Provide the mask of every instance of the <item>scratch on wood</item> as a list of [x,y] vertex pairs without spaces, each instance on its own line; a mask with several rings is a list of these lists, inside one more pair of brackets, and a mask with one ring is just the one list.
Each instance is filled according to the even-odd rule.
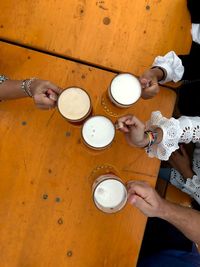
[[55,114],[56,110],[54,110],[52,114],[50,116],[46,124],[46,127],[49,125],[52,119]]
[[68,206],[68,208],[70,208],[72,203],[72,200],[70,200]]
[[24,157],[23,162],[24,160],[24,166],[27,173],[27,167],[26,162]]

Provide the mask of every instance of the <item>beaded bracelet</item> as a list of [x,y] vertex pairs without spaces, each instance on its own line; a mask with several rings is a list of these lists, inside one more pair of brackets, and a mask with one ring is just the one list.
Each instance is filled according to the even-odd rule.
[[145,133],[147,136],[149,140],[149,142],[147,146],[144,147],[147,148],[147,153],[149,153],[150,149],[151,146],[156,143],[158,134],[159,133],[155,132],[148,130],[149,131],[145,131]]

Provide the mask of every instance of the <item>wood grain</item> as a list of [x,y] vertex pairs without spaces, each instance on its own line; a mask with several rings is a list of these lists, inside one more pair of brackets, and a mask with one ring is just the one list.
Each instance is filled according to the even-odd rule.
[[124,72],[132,72],[136,75],[140,75],[146,68],[150,66],[155,56],[164,54],[172,49],[179,54],[185,54],[189,52],[191,41],[191,36],[190,31],[191,25],[188,11],[186,5],[186,0],[120,0],[106,0],[102,1],[82,0],[40,0],[36,1],[28,0],[21,0],[19,5],[13,0],[8,0],[0,2],[0,10],[3,10],[0,19],[0,38],[1,38],[53,53],[80,60],[108,68]]
[[[93,203],[91,193],[91,172],[98,166],[108,165],[114,168],[124,182],[131,179],[145,180],[154,187],[159,167],[159,160],[148,158],[142,149],[132,148],[127,145],[121,133],[117,132],[115,140],[111,147],[103,151],[93,151],[85,147],[80,136],[80,127],[68,123],[61,117],[56,109],[51,111],[43,111],[36,109],[31,99],[0,102],[0,162],[1,168],[0,191],[0,257],[1,267],[54,267],[58,266],[67,267],[92,267],[96,266],[113,267],[131,267],[136,265],[138,255],[146,222],[146,218],[134,208],[128,205],[119,213],[112,215],[107,215],[97,210]],[[94,113],[108,115],[101,106],[101,98],[114,74],[109,72],[93,68],[4,43],[0,43],[0,54],[2,55],[0,67],[0,73],[3,73],[13,79],[21,79],[34,76],[50,80],[63,88],[73,85],[80,86],[86,89],[92,97]],[[140,100],[128,112],[132,112],[143,120],[147,120],[153,110],[160,109],[165,116],[171,116],[175,100],[175,95],[171,90],[161,89],[160,95],[149,101]],[[114,121],[115,117],[109,117]]]

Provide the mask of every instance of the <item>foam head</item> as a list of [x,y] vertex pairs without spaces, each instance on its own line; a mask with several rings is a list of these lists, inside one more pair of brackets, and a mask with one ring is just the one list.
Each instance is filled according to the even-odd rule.
[[97,207],[106,212],[115,212],[119,210],[125,205],[127,197],[127,192],[123,183],[115,179],[106,179],[97,185],[94,192],[94,200]]
[[107,118],[103,116],[94,116],[90,118],[84,123],[84,124],[82,128],[82,136],[86,144],[95,149],[101,149],[106,147],[113,141],[115,134],[115,128],[112,122]]
[[110,88],[110,95],[112,99],[110,100],[114,100],[114,103],[116,100],[117,103],[125,106],[129,106],[133,104],[140,98],[141,94],[141,85],[138,79],[134,76],[132,74],[124,73],[125,74],[120,74],[118,75],[112,80]]
[[78,121],[86,117],[89,112],[90,112],[91,108],[91,103],[90,99],[88,95],[83,89],[75,87],[71,87],[64,90],[60,95],[58,99],[58,108],[61,114],[67,119],[73,121]]

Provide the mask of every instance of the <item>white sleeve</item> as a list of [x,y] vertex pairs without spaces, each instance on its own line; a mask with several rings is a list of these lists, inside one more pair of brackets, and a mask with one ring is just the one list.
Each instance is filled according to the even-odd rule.
[[167,75],[165,79],[159,82],[162,84],[171,81],[178,82],[183,77],[184,71],[184,67],[181,60],[176,54],[174,51],[170,51],[164,56],[160,56],[156,57],[152,65],[161,67],[166,70]]
[[200,143],[196,143],[196,144],[193,155],[193,170],[195,174],[193,177],[185,179],[177,170],[173,168],[171,169],[170,178],[170,183],[173,184],[173,185],[189,195],[193,198],[200,204]]
[[195,147],[193,155],[193,171],[194,171],[196,175],[195,174],[191,180],[192,184],[193,184],[195,189],[193,193],[193,197],[200,205],[200,144],[199,142],[195,144]]
[[191,32],[193,41],[199,44],[200,44],[200,24],[192,24]]
[[192,197],[198,202],[199,205],[200,203],[200,177],[196,175],[195,175],[191,178],[189,178],[187,179],[185,184],[182,190],[182,191],[187,193]]
[[200,117],[189,117],[183,116],[178,119],[171,118],[169,119],[163,117],[159,110],[155,112],[152,112],[150,121],[147,122],[147,128],[152,129],[156,126],[162,129],[163,133],[163,138],[161,142],[150,147],[149,156],[152,157],[156,157],[161,160],[168,160],[170,156],[173,152],[179,148],[179,143],[187,143],[191,142],[191,141],[195,143],[200,141]]

